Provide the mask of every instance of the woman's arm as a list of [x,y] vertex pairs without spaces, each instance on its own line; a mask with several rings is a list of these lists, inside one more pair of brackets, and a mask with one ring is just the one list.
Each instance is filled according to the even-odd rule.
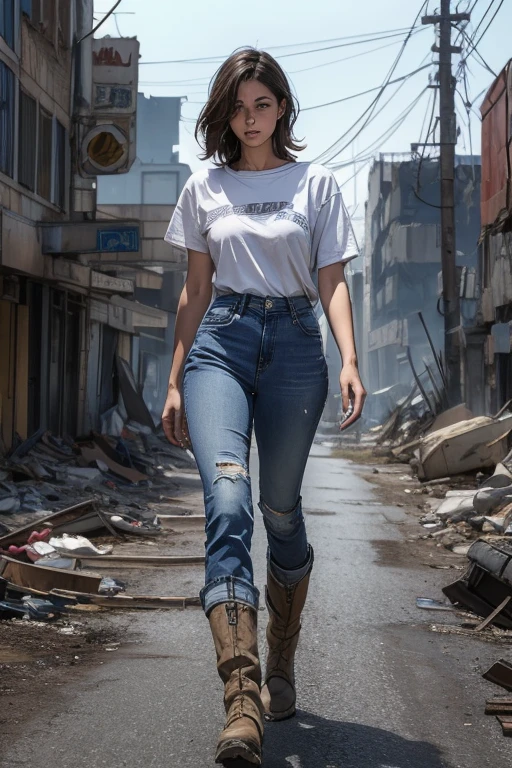
[[343,263],[339,262],[319,269],[318,274],[318,282],[319,294],[321,303],[342,358],[342,368],[340,376],[340,383],[343,411],[347,411],[350,399],[353,399],[354,409],[352,416],[342,423],[341,428],[345,428],[357,420],[361,414],[366,396],[366,392],[362,384],[359,376],[354,337],[351,302],[347,284],[345,279]]
[[214,265],[210,255],[196,251],[188,250],[188,268],[186,281],[179,300],[175,327],[172,365],[169,380],[167,397],[162,416],[162,425],[167,439],[175,445],[183,445],[183,441],[187,436],[184,427],[184,413],[182,405],[182,383],[184,363],[195,337],[198,328],[211,300],[212,292],[212,278],[214,271]]

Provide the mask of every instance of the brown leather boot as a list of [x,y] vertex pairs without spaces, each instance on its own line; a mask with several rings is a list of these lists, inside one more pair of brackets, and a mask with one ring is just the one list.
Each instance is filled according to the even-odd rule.
[[225,685],[224,703],[227,715],[225,728],[220,735],[215,759],[219,764],[229,759],[242,758],[248,762],[257,765],[261,765],[261,750],[264,724],[260,690],[261,682],[261,672],[257,644],[257,611],[253,608],[237,602],[228,602],[215,606],[210,613],[209,620],[217,655],[217,668],[220,676]]
[[296,709],[296,696],[294,672],[294,657],[298,642],[301,625],[300,618],[306,599],[313,560],[311,556],[311,563],[308,571],[299,582],[289,586],[280,583],[269,565],[267,573],[266,602],[269,614],[269,619],[266,633],[268,645],[268,651],[265,680],[261,695],[266,720],[283,720],[294,716]]

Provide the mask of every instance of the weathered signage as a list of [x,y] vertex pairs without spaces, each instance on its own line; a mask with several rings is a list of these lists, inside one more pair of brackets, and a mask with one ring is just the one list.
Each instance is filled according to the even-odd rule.
[[81,125],[80,155],[80,173],[86,177],[123,173],[129,170],[136,157],[136,120],[138,76],[139,42],[134,38],[116,38],[106,37],[92,40],[92,75],[91,114],[90,119]]

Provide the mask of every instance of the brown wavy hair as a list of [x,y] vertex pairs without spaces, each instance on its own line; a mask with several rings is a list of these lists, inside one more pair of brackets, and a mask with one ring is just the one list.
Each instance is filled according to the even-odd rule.
[[291,162],[297,158],[289,150],[300,151],[306,147],[297,143],[292,131],[299,113],[299,105],[291,90],[287,77],[277,61],[266,52],[251,48],[244,48],[233,53],[221,66],[215,74],[210,84],[208,99],[197,120],[194,136],[204,151],[201,159],[206,160],[216,156],[215,165],[224,166],[236,163],[241,157],[241,143],[230,127],[230,121],[233,116],[240,83],[250,80],[257,80],[267,87],[277,99],[279,105],[284,98],[286,102],[285,112],[278,121],[272,138],[274,154],[279,158]]

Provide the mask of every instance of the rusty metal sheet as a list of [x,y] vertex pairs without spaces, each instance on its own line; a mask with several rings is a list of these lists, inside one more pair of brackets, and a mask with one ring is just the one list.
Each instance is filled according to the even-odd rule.
[[512,159],[512,150],[509,144],[509,127],[512,114],[512,70],[510,60],[491,86],[481,106],[482,122],[482,144],[481,223],[484,227],[494,224],[512,214],[511,185],[510,170]]

